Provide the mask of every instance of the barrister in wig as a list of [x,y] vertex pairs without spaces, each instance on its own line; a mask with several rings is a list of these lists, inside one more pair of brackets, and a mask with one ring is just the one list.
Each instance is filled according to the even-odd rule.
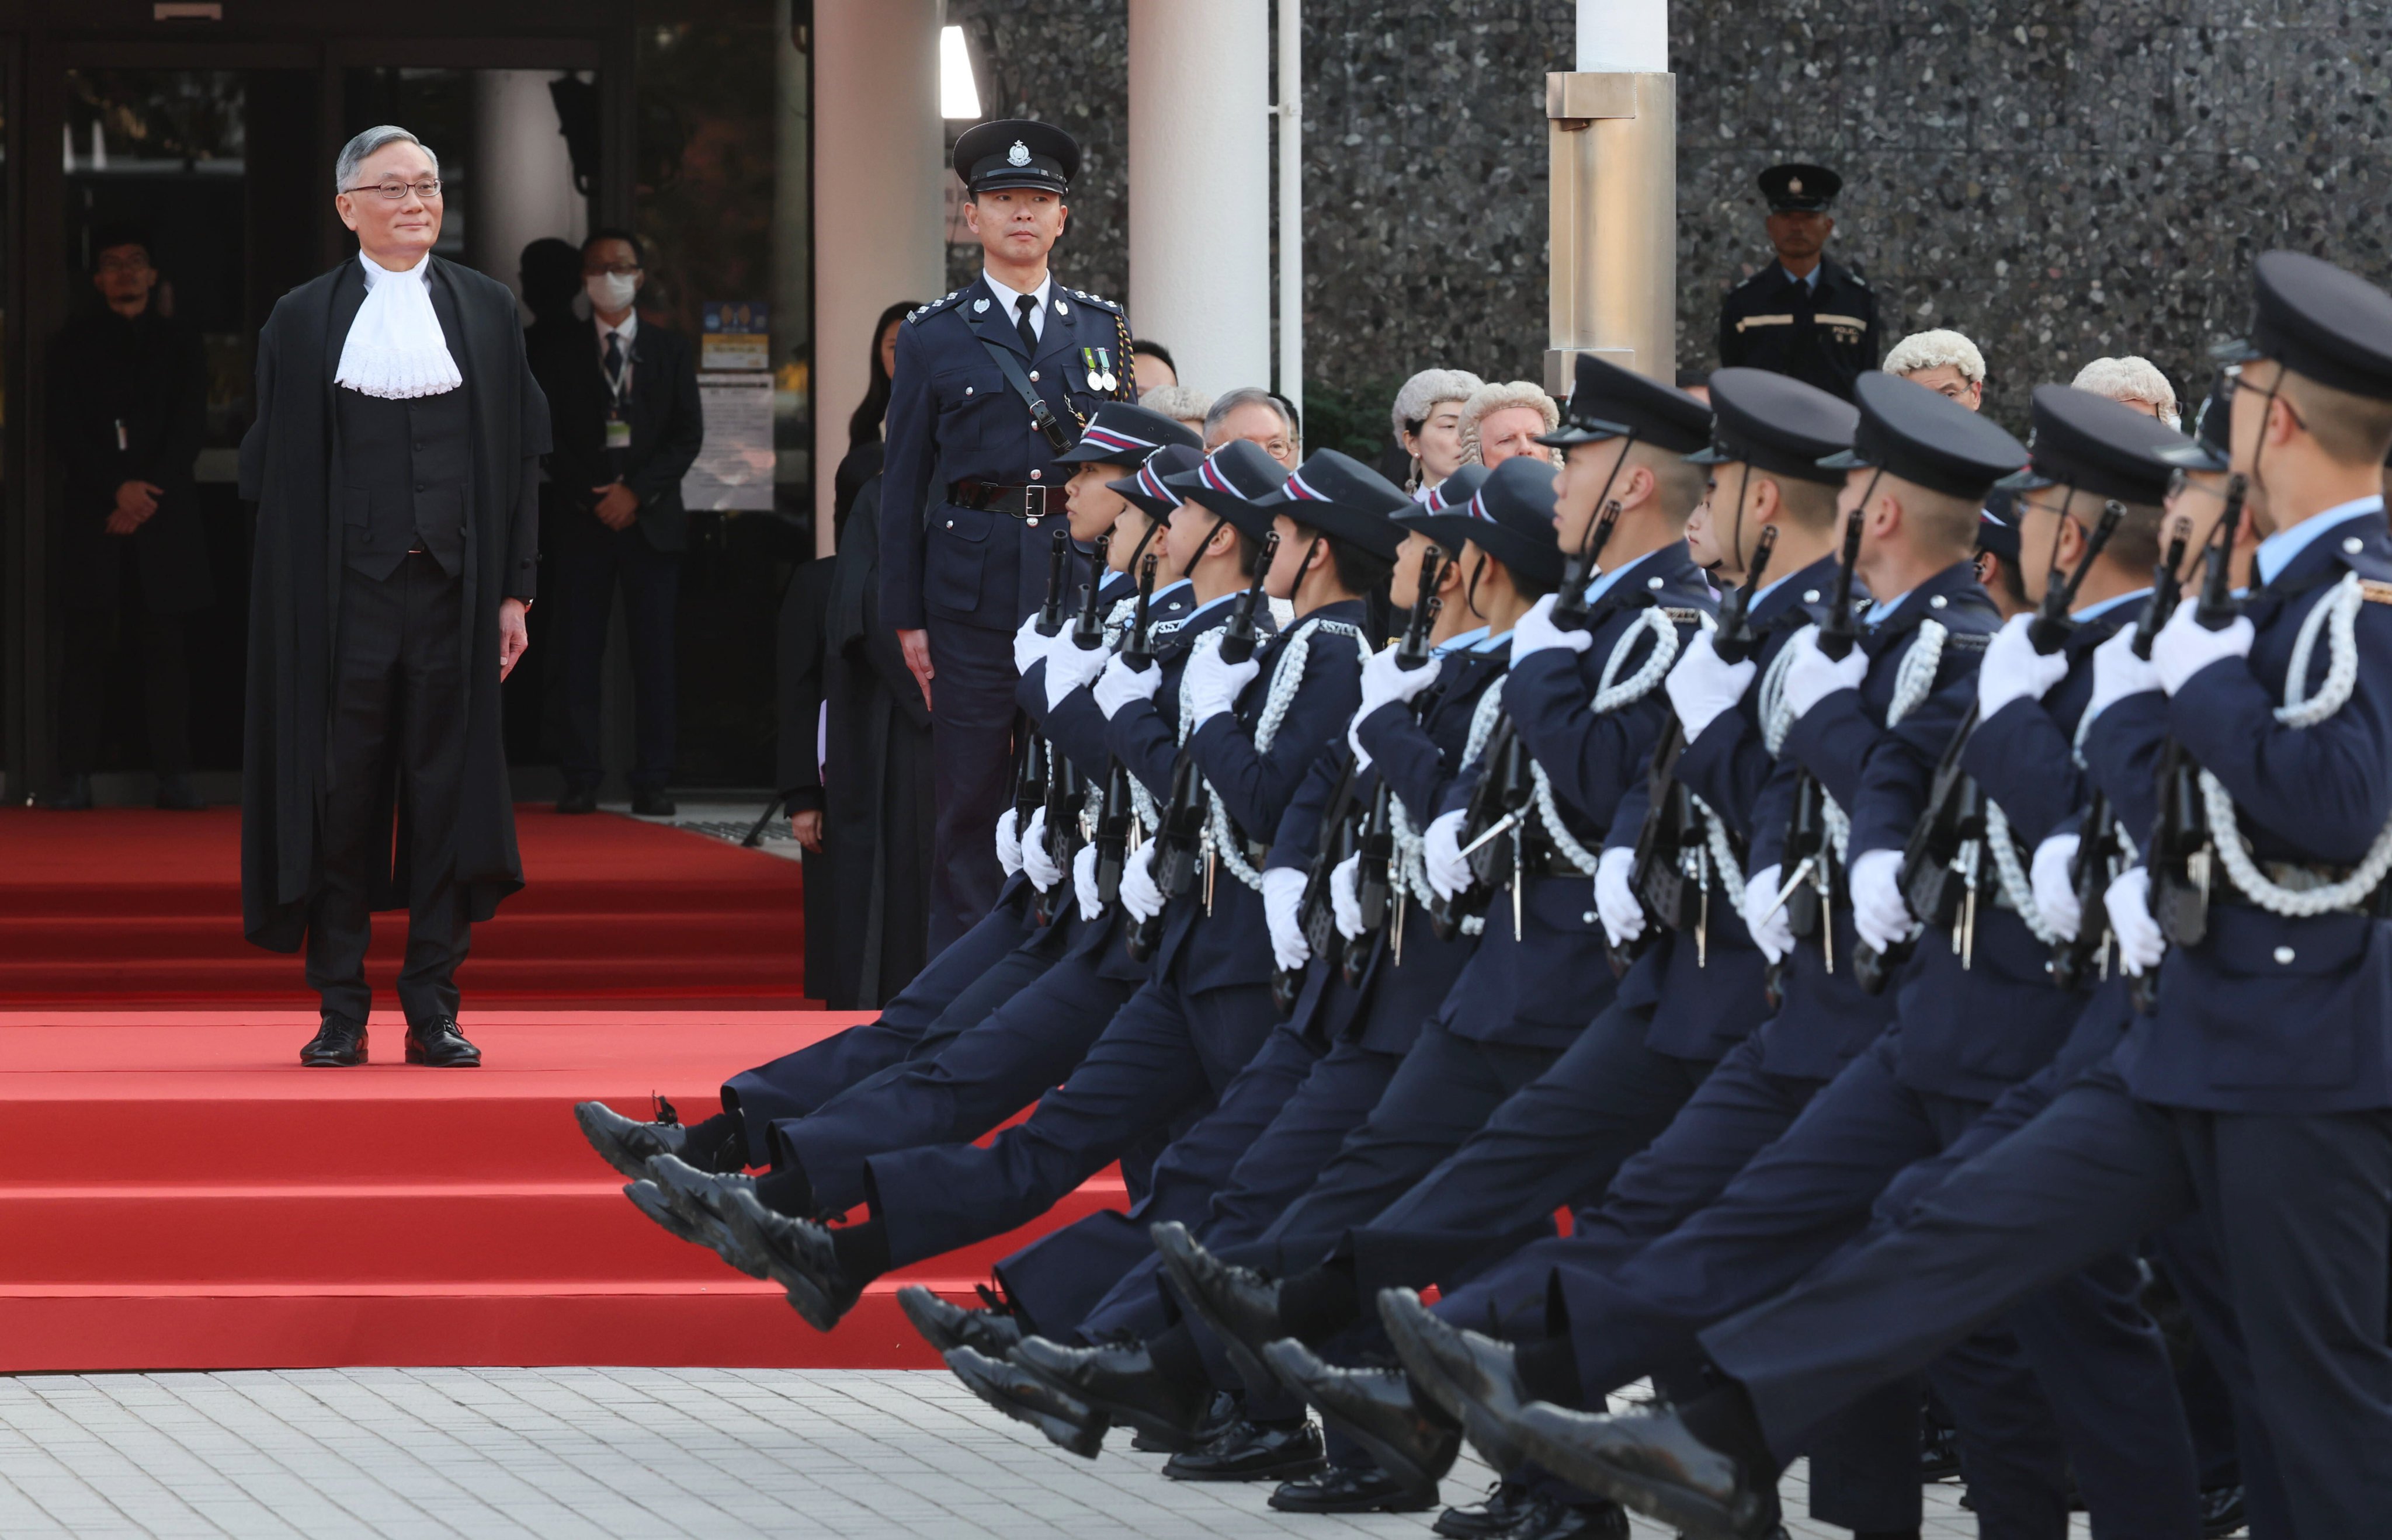
[[247,675],[242,850],[245,934],[256,945],[306,954],[306,979],[322,997],[322,1027],[300,1055],[311,1067],[364,1064],[370,994],[363,973],[371,910],[407,908],[410,928],[396,990],[407,1022],[407,1061],[448,1068],[478,1064],[480,1052],[458,1031],[456,970],[467,953],[471,925],[522,886],[500,732],[500,684],[528,645],[525,617],[536,595],[538,458],[550,448],[548,408],[526,366],[514,297],[500,282],[432,255],[444,213],[437,159],[407,130],[384,124],[351,138],[336,158],[335,210],[359,240],[358,254],[282,297],[260,333],[256,369],[257,419],[240,446],[240,494],[257,504]]

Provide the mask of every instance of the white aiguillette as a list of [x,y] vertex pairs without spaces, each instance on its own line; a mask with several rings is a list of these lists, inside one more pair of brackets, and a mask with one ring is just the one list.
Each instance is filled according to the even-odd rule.
[[429,255],[409,270],[392,271],[359,253],[368,291],[345,338],[336,373],[336,383],[368,395],[389,399],[404,399],[442,394],[461,386],[463,378],[450,354],[428,292]]

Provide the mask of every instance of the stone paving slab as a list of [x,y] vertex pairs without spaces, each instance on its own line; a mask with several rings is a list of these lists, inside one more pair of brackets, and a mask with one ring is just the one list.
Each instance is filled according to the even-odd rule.
[[[0,1378],[0,1535],[183,1537],[503,1536],[550,1540],[820,1535],[844,1540],[1028,1540],[1135,1535],[1139,1540],[1227,1540],[1285,1535],[1324,1540],[1424,1535],[1434,1514],[1344,1518],[1276,1514],[1267,1508],[1268,1485],[1178,1484],[1159,1478],[1162,1456],[1129,1453],[1122,1434],[1098,1462],[1079,1461],[982,1405],[943,1372],[592,1368],[364,1369]],[[1951,1487],[1930,1488],[1926,1536],[1953,1540],[1976,1533]],[[1490,1478],[1467,1459],[1447,1482],[1447,1496],[1470,1501]],[[1846,1532],[1796,1521],[1792,1534],[1821,1539]],[[1802,1508],[1799,1469],[1786,1487],[1790,1508]],[[1639,1537],[1669,1534],[1639,1522]]]

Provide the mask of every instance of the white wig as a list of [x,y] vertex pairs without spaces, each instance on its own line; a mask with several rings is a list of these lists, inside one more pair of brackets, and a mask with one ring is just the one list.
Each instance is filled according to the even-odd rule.
[[[1479,429],[1486,417],[1508,408],[1531,407],[1540,413],[1548,434],[1557,428],[1560,419],[1559,408],[1551,396],[1537,384],[1525,381],[1482,384],[1464,403],[1462,422],[1462,463],[1483,464]],[[1547,449],[1548,458],[1556,458]]]
[[2099,357],[2085,365],[2073,382],[2074,387],[2115,400],[2138,399],[2156,406],[2160,421],[2172,429],[2179,426],[2178,400],[2169,381],[2154,364],[2138,355],[2117,357]]
[[1214,397],[1194,387],[1184,384],[1171,384],[1143,392],[1137,404],[1167,417],[1183,421],[1201,421],[1206,418],[1214,404]]
[[1441,401],[1466,401],[1484,383],[1477,376],[1461,369],[1427,369],[1408,379],[1398,393],[1392,408],[1391,420],[1398,443],[1413,425],[1424,422]]
[[1987,373],[1982,354],[1970,339],[1956,330],[1937,329],[1914,333],[1902,339],[1887,356],[1880,368],[1891,374],[1904,375],[1939,367],[1954,367],[1969,383],[1982,384]]

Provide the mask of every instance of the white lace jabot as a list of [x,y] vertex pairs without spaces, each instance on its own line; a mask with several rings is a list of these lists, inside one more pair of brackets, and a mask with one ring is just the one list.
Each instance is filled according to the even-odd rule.
[[388,270],[361,252],[358,258],[369,291],[346,335],[336,372],[336,383],[370,395],[396,400],[441,394],[462,385],[462,375],[450,353],[428,292],[429,255],[411,269]]

